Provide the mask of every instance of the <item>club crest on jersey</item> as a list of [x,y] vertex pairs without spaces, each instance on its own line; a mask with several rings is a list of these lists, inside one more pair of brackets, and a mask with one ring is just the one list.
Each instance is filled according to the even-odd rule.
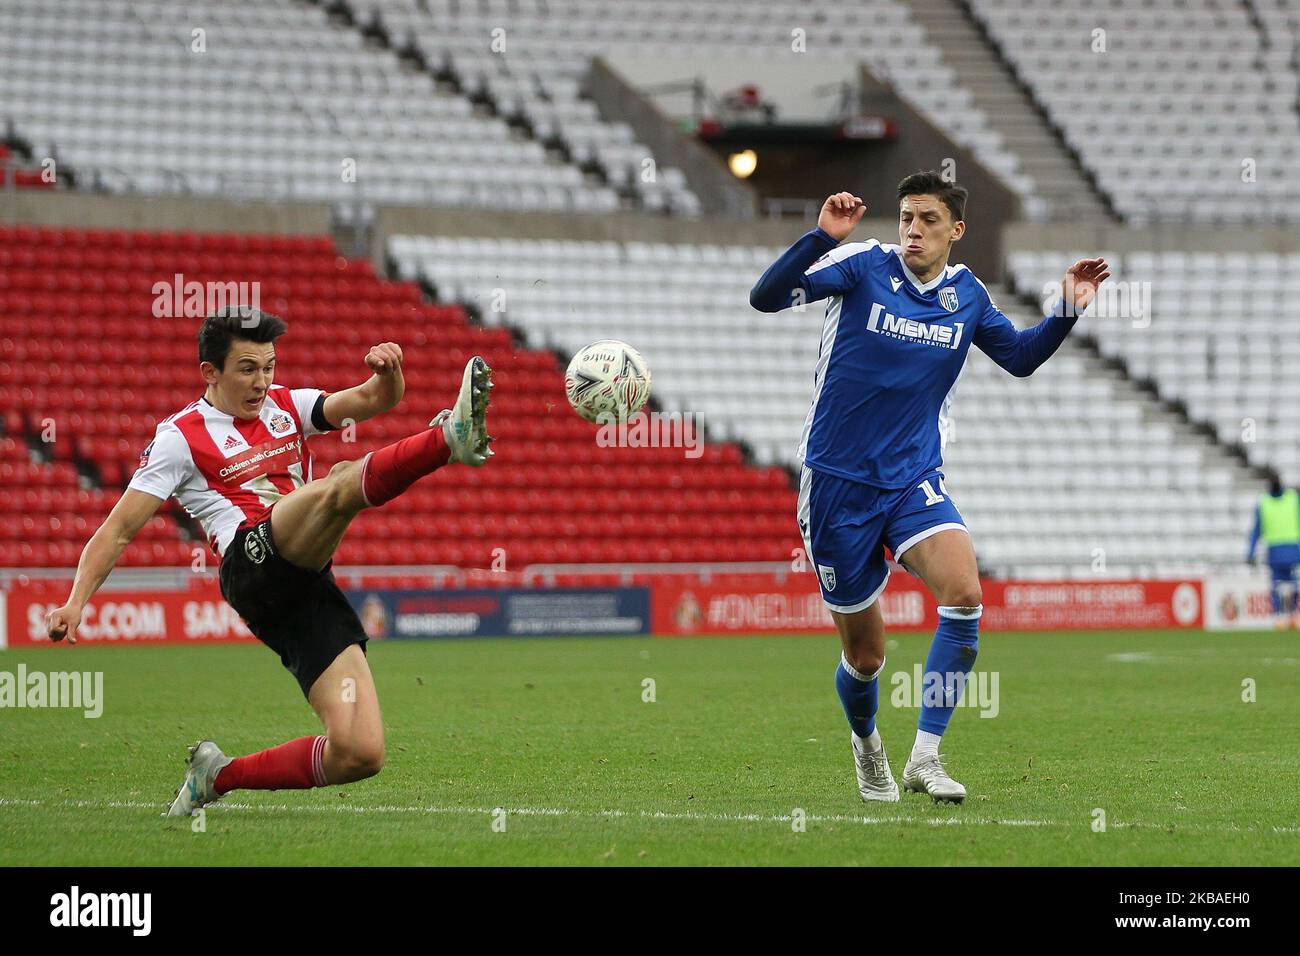
[[830,566],[818,565],[818,570],[821,580],[826,591],[834,591],[836,584],[836,572],[834,568]]
[[291,429],[292,423],[288,415],[281,413],[275,413],[270,417],[269,424],[272,432],[278,435]]
[[952,287],[945,287],[939,291],[939,302],[946,311],[950,312],[954,312],[958,309],[959,301],[957,291]]
[[[885,306],[874,302],[866,326],[867,330],[900,340],[908,340],[943,348],[958,349],[965,323],[955,323],[951,326],[927,323],[896,316],[885,311]],[[955,298],[955,290],[945,289],[952,292]]]

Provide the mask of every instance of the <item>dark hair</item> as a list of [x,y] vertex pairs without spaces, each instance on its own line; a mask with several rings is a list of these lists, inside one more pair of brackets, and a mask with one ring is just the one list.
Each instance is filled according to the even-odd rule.
[[200,362],[209,362],[222,371],[234,340],[238,339],[261,344],[273,342],[287,331],[287,323],[276,315],[246,306],[234,306],[222,310],[206,318],[198,333],[198,350]]
[[1283,495],[1283,486],[1280,476],[1275,472],[1271,472],[1268,478],[1269,482],[1269,495],[1276,497]]
[[926,194],[934,195],[948,207],[954,222],[963,220],[968,191],[954,181],[945,180],[936,170],[919,171],[906,177],[898,184],[897,195],[898,200],[908,196]]

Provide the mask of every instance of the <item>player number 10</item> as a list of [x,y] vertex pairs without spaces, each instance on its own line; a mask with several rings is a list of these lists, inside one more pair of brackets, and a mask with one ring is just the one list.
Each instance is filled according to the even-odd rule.
[[942,476],[939,479],[939,485],[941,493],[936,492],[928,479],[919,483],[918,487],[924,491],[926,495],[926,500],[925,504],[928,506],[944,501],[944,496],[947,492]]

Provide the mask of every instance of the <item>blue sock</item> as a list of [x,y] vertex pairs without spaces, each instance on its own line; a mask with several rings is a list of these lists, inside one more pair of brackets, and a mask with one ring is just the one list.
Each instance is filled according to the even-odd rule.
[[875,718],[878,707],[878,678],[880,671],[873,675],[865,675],[854,669],[843,656],[835,672],[835,685],[848,721],[854,733],[865,740],[875,730]]
[[[941,606],[938,610],[940,621],[926,661],[921,712],[918,723],[918,730],[936,735],[942,735],[961,696],[966,678],[973,669],[978,651],[978,626],[983,606],[971,610]],[[943,692],[937,695],[932,689],[937,681],[941,681]]]

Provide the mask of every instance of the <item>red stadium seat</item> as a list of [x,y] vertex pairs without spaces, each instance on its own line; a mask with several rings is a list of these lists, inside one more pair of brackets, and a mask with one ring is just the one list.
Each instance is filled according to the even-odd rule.
[[[329,237],[17,227],[0,229],[0,403],[5,438],[0,446],[0,566],[74,565],[86,537],[110,510],[159,422],[201,395],[193,338],[196,322],[141,323],[152,307],[151,285],[158,274],[261,282],[263,297],[289,316],[291,327],[312,330],[284,339],[279,382],[337,387],[356,381],[366,346],[379,339],[399,341],[407,352],[408,392],[398,411],[358,427],[353,444],[336,435],[313,439],[314,474],[425,427],[429,413],[446,404],[471,353],[482,353],[497,371],[493,422],[499,456],[489,470],[452,469],[421,482],[384,509],[362,515],[336,556],[336,564],[378,565],[432,563],[488,568],[495,548],[505,548],[512,572],[534,563],[717,560],[785,560],[793,533],[794,491],[781,468],[749,468],[735,445],[709,444],[700,459],[683,459],[678,449],[596,449],[590,427],[570,414],[562,392],[562,371],[552,353],[515,348],[509,329],[475,327],[459,306],[425,302],[417,283],[382,281],[368,261],[342,258]],[[129,565],[187,565],[196,546],[183,530],[191,520],[172,504],[150,522],[122,558]],[[51,417],[58,428],[49,463],[30,463],[25,442],[38,438]],[[81,470],[98,474],[104,490],[79,488]],[[593,520],[612,531],[612,538],[588,533]],[[484,571],[490,587],[513,579]],[[75,385],[67,383],[67,364],[79,368]]]

